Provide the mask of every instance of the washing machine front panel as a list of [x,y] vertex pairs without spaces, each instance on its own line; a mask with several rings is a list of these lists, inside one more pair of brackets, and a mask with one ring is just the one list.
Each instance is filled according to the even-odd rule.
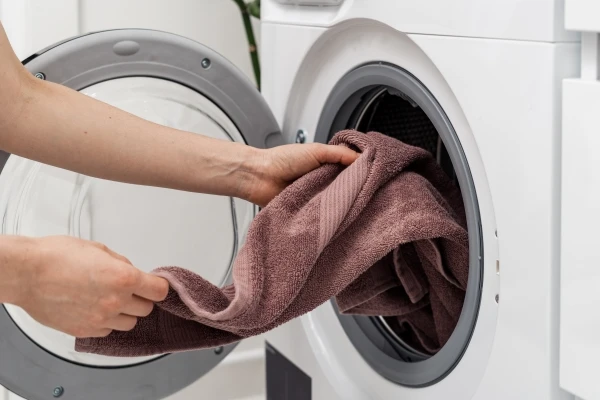
[[[312,5],[310,1],[304,2],[298,1],[266,0],[262,2],[261,20],[271,23],[320,27],[331,27],[343,21],[355,19],[369,19],[387,24],[405,33],[424,34],[463,37],[503,39],[529,41],[557,42],[578,40],[578,34],[564,29],[564,0],[535,1],[523,0],[460,0],[449,2],[441,0],[410,1],[406,0],[345,0],[328,6]],[[591,2],[595,0],[579,0]],[[587,16],[591,21],[595,18]]]
[[[316,131],[315,141],[327,143],[336,132],[346,129],[357,129],[364,132],[375,130],[429,151],[461,189],[469,234],[469,279],[460,319],[447,343],[435,355],[429,356],[409,345],[391,330],[383,318],[337,315],[347,335],[365,360],[384,377],[401,385],[412,387],[423,387],[432,385],[446,377],[460,360],[469,343],[476,322],[480,304],[484,261],[481,219],[476,191],[471,175],[469,163],[452,124],[433,94],[412,74],[399,66],[381,61],[362,65],[343,76],[333,89],[322,112]],[[395,349],[391,352],[386,346],[378,347],[381,342],[387,343]],[[394,113],[404,117],[393,117]]]
[[[482,383],[478,389],[476,399],[503,399],[519,395],[524,398],[563,399],[571,397],[558,386],[558,344],[560,263],[560,192],[561,138],[560,111],[562,79],[578,75],[579,44],[552,44],[440,38],[415,34],[414,39],[436,64],[448,81],[466,113],[478,143],[493,200],[497,223],[499,254],[497,269],[500,283],[497,327],[492,351]],[[526,362],[514,362],[515,354],[527,354]],[[450,50],[454,57],[444,56]],[[509,379],[511,386],[504,384]]]
[[[493,341],[498,308],[495,297],[498,292],[499,281],[495,271],[495,262],[498,256],[494,207],[478,147],[464,113],[446,81],[425,53],[408,37],[382,24],[361,20],[347,22],[327,31],[323,31],[307,52],[298,67],[284,115],[279,117],[284,121],[284,134],[289,137],[302,128],[310,140],[323,140],[323,135],[328,136],[319,125],[326,112],[330,96],[348,73],[363,66],[381,62],[400,67],[413,75],[434,95],[451,122],[467,158],[476,190],[480,214],[484,261],[483,269],[485,276],[482,281],[476,283],[481,285],[481,301],[476,327],[469,340],[467,333],[461,338],[469,341],[469,346],[450,374],[437,383],[416,389],[402,385],[384,376],[357,350],[331,304],[325,304],[302,319],[307,336],[319,365],[314,375],[324,374],[337,391],[340,398],[349,399],[371,398],[376,399],[402,398],[421,399],[437,398],[451,393],[453,398],[471,398],[483,376]],[[286,34],[295,35],[300,28],[281,26],[268,32],[277,35],[278,41],[285,42]],[[366,75],[356,81],[370,84],[372,78],[382,76]]]
[[[126,254],[134,264],[147,271],[161,265],[177,265],[193,270],[217,285],[228,283],[234,257],[257,210],[254,205],[238,199],[116,183],[77,174],[12,155],[2,154],[3,168],[0,177],[0,205],[3,215],[3,234],[16,234],[32,236],[69,235],[102,242],[121,254]],[[259,93],[235,67],[213,51],[188,39],[160,32],[143,30],[119,30],[95,33],[67,40],[38,53],[24,62],[29,71],[40,78],[59,83],[158,124],[263,148],[283,143],[277,124]],[[197,380],[218,365],[236,345],[218,349],[141,358],[111,358],[73,352],[74,339],[42,326],[17,307],[7,306],[0,308],[0,384],[27,399],[44,399],[54,396],[66,399],[104,399],[108,398],[159,399],[174,393]]]
[[[270,44],[265,65],[277,73],[276,79],[264,86],[267,101],[277,108],[276,117],[283,122],[283,134],[292,138],[300,128],[310,141],[323,134],[318,127],[319,118],[335,85],[350,71],[364,64],[382,61],[402,67],[417,77],[437,99],[453,125],[468,160],[480,207],[484,249],[484,261],[480,311],[468,348],[454,370],[440,382],[424,388],[408,389],[382,378],[362,358],[346,335],[331,304],[324,305],[302,319],[318,367],[306,361],[307,368],[313,368],[314,377],[322,373],[343,399],[380,398],[405,398],[423,400],[441,397],[473,399],[540,398],[556,400],[571,398],[558,387],[558,324],[559,246],[558,201],[560,158],[560,86],[563,78],[576,75],[579,69],[577,44],[553,44],[404,34],[386,25],[364,19],[344,22],[331,28],[269,24],[263,26],[263,40]],[[289,46],[295,36],[304,38]],[[279,60],[278,54],[291,55]],[[290,354],[300,353],[288,348]]]

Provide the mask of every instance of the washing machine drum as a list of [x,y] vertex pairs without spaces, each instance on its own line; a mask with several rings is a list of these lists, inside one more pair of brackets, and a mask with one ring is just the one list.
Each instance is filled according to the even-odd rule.
[[[160,265],[178,265],[192,270],[217,285],[228,283],[234,257],[257,210],[253,204],[237,199],[117,183],[93,178],[7,154],[1,154],[2,170],[0,177],[0,206],[3,217],[1,233],[32,236],[70,235],[101,242],[130,259],[137,267],[148,271]],[[174,128],[259,147],[267,147],[283,143],[277,123],[258,91],[235,67],[218,54],[195,42],[175,35],[145,30],[117,30],[90,34],[65,41],[32,56],[23,63],[38,78],[62,84],[148,120]],[[234,347],[140,358],[112,358],[74,352],[74,338],[40,325],[19,308],[7,305],[0,308],[0,384],[21,396],[30,400],[58,397],[62,399],[160,399],[172,394],[200,378],[215,367]]]
[[[428,151],[435,157],[442,168],[461,190],[469,236],[469,276],[460,317],[449,339],[444,343],[440,343],[432,320],[423,319],[430,310],[425,307],[417,328],[397,318],[377,316],[370,317],[340,314],[333,303],[334,316],[328,313],[327,317],[338,318],[343,330],[354,347],[371,368],[388,380],[402,386],[415,387],[430,386],[444,379],[459,363],[470,341],[476,322],[480,304],[483,273],[483,247],[480,216],[476,192],[468,163],[457,135],[445,112],[432,94],[414,75],[398,66],[380,62],[375,62],[360,66],[349,72],[336,84],[329,96],[320,117],[315,140],[327,143],[336,132],[345,129],[355,129],[362,132],[377,131]],[[320,317],[314,317],[317,324]]]

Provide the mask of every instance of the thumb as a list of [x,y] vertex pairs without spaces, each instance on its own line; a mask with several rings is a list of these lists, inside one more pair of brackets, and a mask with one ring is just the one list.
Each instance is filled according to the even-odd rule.
[[149,300],[154,302],[158,302],[162,301],[167,297],[169,289],[169,285],[168,281],[164,278],[152,274],[142,272],[142,278],[139,287],[133,292],[138,296]]
[[315,155],[319,163],[323,164],[327,163],[334,164],[342,164],[347,166],[351,164],[358,158],[359,154],[347,147],[343,146],[333,145],[315,144]]

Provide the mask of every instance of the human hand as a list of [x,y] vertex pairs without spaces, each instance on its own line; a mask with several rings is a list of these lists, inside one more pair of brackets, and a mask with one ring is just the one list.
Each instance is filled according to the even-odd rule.
[[168,291],[168,284],[166,280],[143,272],[137,269],[124,257],[110,250],[102,244],[64,236],[53,236],[34,240],[30,256],[23,266],[28,271],[23,275],[22,290],[15,303],[41,324],[77,337],[101,337],[109,335],[112,330],[125,331],[133,329],[139,317],[148,316],[152,310],[155,302],[164,300]]
[[252,178],[246,181],[244,199],[260,206],[264,206],[296,179],[324,164],[331,163],[337,163],[345,165],[349,165],[357,159],[358,153],[343,146],[328,145],[316,143],[298,144],[285,145],[266,150],[261,150],[253,169]]

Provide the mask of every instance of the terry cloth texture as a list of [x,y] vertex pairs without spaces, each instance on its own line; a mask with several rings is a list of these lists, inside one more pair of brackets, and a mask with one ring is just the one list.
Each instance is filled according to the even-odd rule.
[[168,280],[171,288],[167,298],[129,332],[114,332],[104,338],[81,338],[76,341],[76,351],[115,356],[144,356],[221,346],[268,331],[315,308],[334,297],[342,314],[386,315],[389,325],[422,352],[434,353],[447,341],[457,322],[462,308],[468,274],[468,236],[460,191],[443,172],[428,152],[375,132],[342,131],[332,139],[331,144],[350,147],[362,153],[352,166],[324,165],[294,182],[259,213],[251,225],[245,242],[233,264],[233,284],[220,288],[189,271],[176,267],[160,267],[153,272]]

